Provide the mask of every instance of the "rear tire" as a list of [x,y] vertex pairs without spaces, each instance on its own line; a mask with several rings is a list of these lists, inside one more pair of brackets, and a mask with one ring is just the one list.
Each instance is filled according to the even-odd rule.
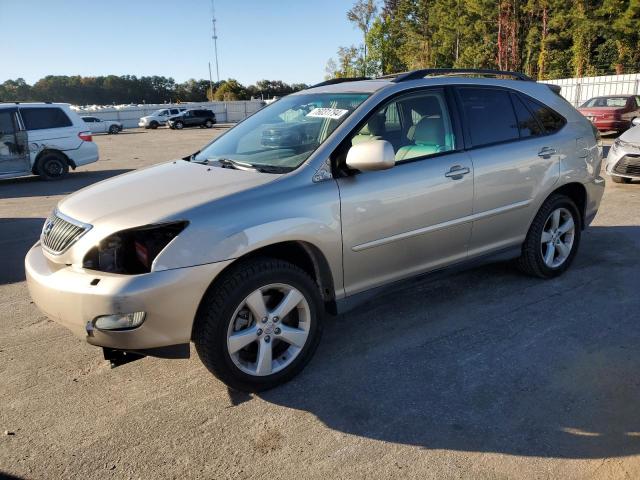
[[545,201],[533,220],[522,248],[522,252],[516,263],[519,269],[526,274],[545,279],[557,277],[563,273],[571,264],[577,252],[581,236],[582,220],[575,203],[568,197],[564,195],[554,194]]
[[60,152],[46,152],[38,159],[35,171],[37,175],[48,181],[57,180],[62,178],[69,172],[69,166],[65,157]]
[[110,125],[108,133],[111,134],[117,134],[120,132],[120,128],[116,125]]
[[[199,357],[208,370],[232,389],[248,392],[263,391],[287,382],[301,371],[311,358],[320,340],[322,328],[323,305],[318,287],[312,278],[300,268],[285,261],[269,258],[256,258],[240,262],[222,275],[205,294],[195,319],[193,338]],[[234,343],[244,336],[247,340],[235,348]],[[281,319],[277,317],[278,311],[285,312]],[[291,342],[295,337],[297,344]]]

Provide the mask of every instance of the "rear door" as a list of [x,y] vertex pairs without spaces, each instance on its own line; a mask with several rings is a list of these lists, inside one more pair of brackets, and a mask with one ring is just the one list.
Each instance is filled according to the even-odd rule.
[[28,149],[27,134],[21,127],[17,114],[17,108],[7,108],[5,109],[0,109],[0,174],[8,174],[29,171],[30,165]]
[[[576,138],[553,132],[553,128],[560,130],[565,123],[564,119],[527,96],[505,89],[490,87],[457,87],[458,97],[464,118],[466,139],[475,170],[474,180],[475,184],[473,213],[474,219],[469,255],[471,257],[502,249],[521,242],[528,230],[531,217],[539,207],[540,197],[550,190],[559,179],[560,159],[565,154],[575,155]],[[544,122],[548,124],[549,130],[545,129]]]

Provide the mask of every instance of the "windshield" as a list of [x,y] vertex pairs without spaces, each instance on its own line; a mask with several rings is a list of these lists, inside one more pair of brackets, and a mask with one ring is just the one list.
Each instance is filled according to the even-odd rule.
[[589,100],[582,105],[582,107],[624,107],[627,102],[627,97],[597,97]]
[[207,146],[195,156],[194,162],[217,161],[252,167],[268,167],[282,171],[293,170],[302,164],[330,135],[369,95],[358,93],[325,93],[321,94],[303,94],[287,96],[259,111]]

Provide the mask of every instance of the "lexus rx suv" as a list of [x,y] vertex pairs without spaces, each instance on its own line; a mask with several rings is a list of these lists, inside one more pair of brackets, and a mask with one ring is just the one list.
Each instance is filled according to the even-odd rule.
[[523,272],[544,279],[556,277],[569,268],[578,251],[582,233],[596,215],[604,189],[601,167],[601,150],[592,124],[548,86],[514,72],[451,70],[423,70],[370,80],[336,79],[290,95],[261,110],[188,157],[122,175],[70,195],[61,201],[44,224],[41,238],[26,255],[26,273],[31,296],[41,310],[91,344],[101,347],[113,366],[147,355],[172,358],[188,356],[191,341],[206,367],[231,388],[247,391],[267,390],[294,377],[311,358],[320,340],[325,313],[335,314],[400,280],[480,259],[512,259]]

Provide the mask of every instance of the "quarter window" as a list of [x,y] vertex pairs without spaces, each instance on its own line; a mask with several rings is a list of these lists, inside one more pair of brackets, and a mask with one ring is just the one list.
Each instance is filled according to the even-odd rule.
[[566,122],[564,118],[552,110],[528,98],[524,98],[524,101],[528,107],[534,114],[544,129],[545,133],[549,134],[557,132],[564,126]]
[[513,103],[515,109],[520,136],[522,138],[542,135],[544,133],[538,121],[528,108],[524,104],[517,95],[512,95]]
[[473,146],[480,146],[518,139],[520,135],[518,124],[508,92],[504,90],[481,88],[471,88],[466,87],[458,89]]
[[50,107],[37,107],[35,108],[29,108],[21,109],[20,112],[25,124],[26,130],[33,130],[68,127],[72,125],[72,123],[66,114],[60,108]]

